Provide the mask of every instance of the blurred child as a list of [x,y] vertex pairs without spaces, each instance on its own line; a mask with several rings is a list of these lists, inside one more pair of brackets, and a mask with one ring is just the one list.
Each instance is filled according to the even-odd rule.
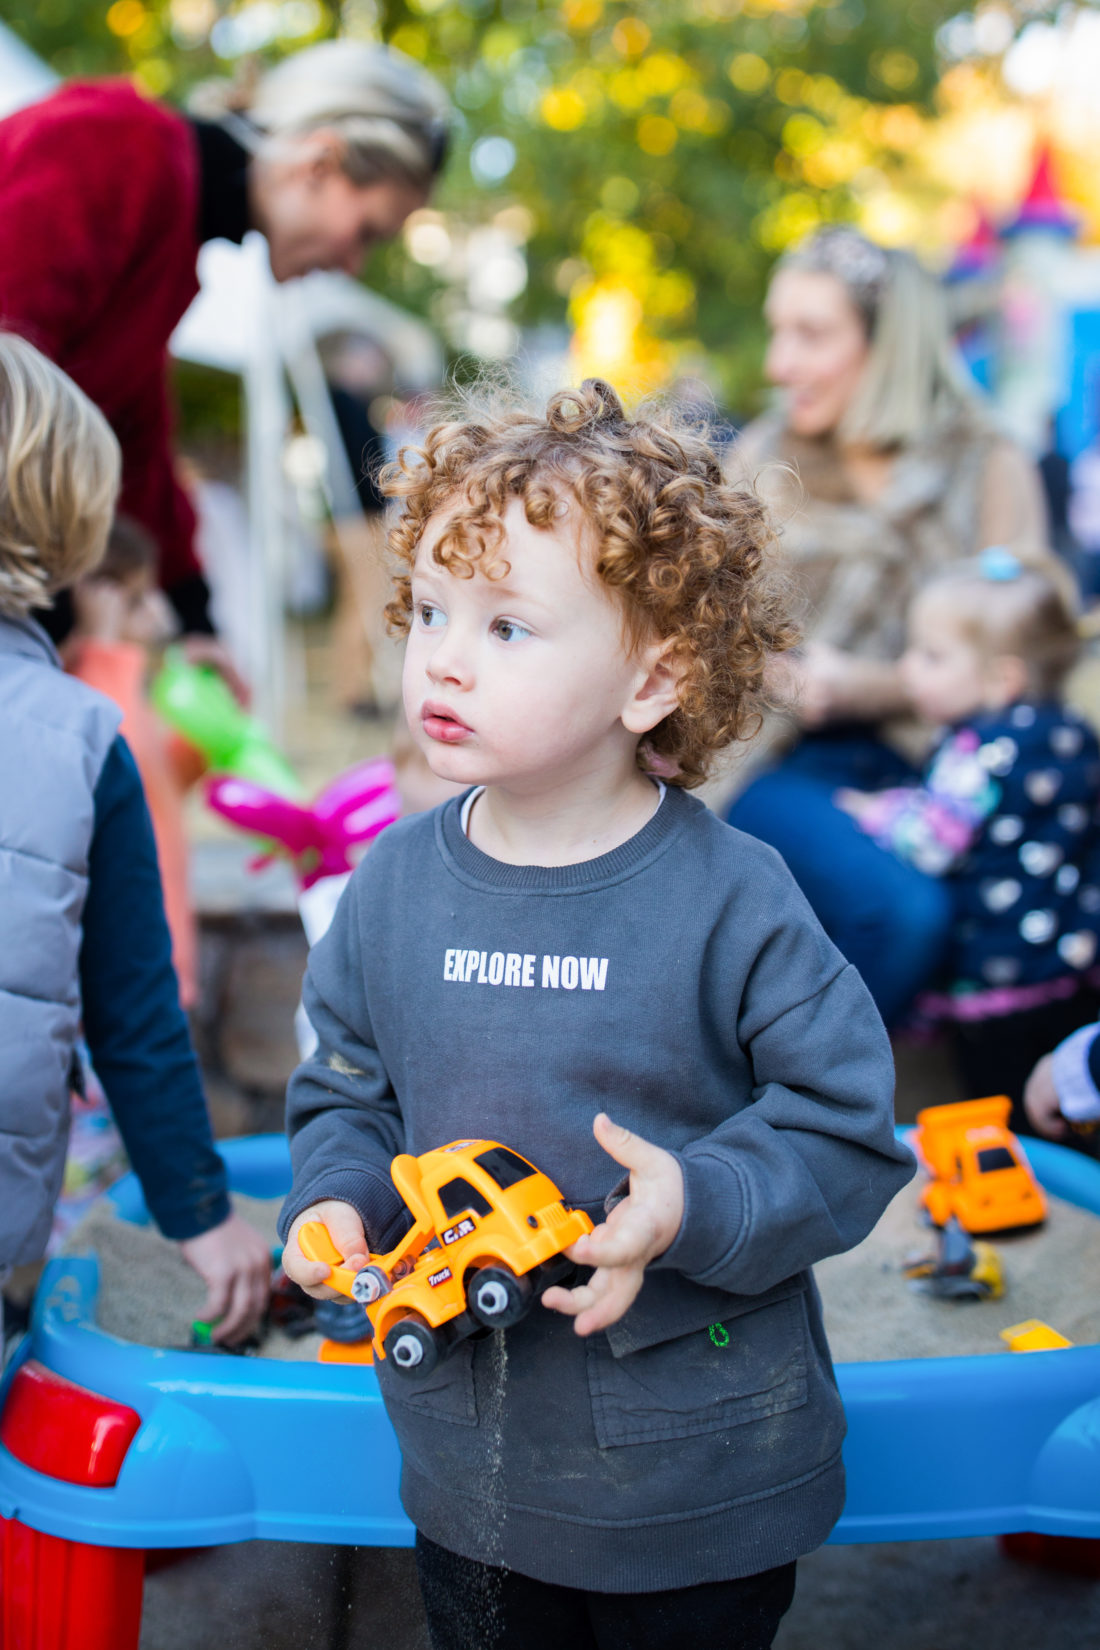
[[577,1289],[557,1288],[503,1339],[462,1340],[424,1381],[409,1381],[387,1358],[376,1371],[403,1450],[403,1504],[416,1526],[421,1581],[435,1650],[585,1647],[673,1650],[694,1643],[764,1650],[792,1597],[795,1559],[823,1541],[843,1507],[842,1416],[809,1267],[861,1240],[913,1168],[892,1127],[893,1061],[865,985],[828,940],[775,852],[726,826],[690,795],[722,748],[753,730],[765,663],[792,635],[767,574],[772,537],[759,500],[726,484],[707,441],[656,416],[628,419],[610,387],[592,379],[537,412],[490,408],[433,429],[420,451],[405,450],[386,485],[405,502],[391,539],[400,567],[390,617],[407,635],[403,697],[412,735],[433,773],[463,794],[387,829],[354,873],[328,933],[311,951],[304,998],[320,1047],[292,1078],[287,1105],[295,1181],[282,1215],[287,1273],[322,1297],[327,1268],[304,1260],[297,1238],[305,1220],[322,1220],[351,1267],[391,1245],[407,1218],[389,1175],[391,1158],[471,1136],[494,1138],[526,1154],[600,1224],[569,1253],[588,1272]]
[[131,748],[140,773],[152,821],[181,1003],[188,1010],[197,1002],[197,932],[188,888],[188,850],[183,817],[183,800],[187,789],[200,777],[205,764],[196,749],[161,723],[148,703],[146,688],[153,652],[173,637],[178,625],[173,610],[157,583],[156,543],[143,528],[126,518],[115,518],[104,557],[93,573],[78,580],[72,590],[74,628],[62,651],[67,670],[114,701],[123,713],[120,731]]
[[936,576],[917,597],[909,614],[909,646],[901,662],[903,680],[917,713],[946,729],[919,784],[871,794],[841,790],[836,800],[877,842],[932,876],[950,877],[956,914],[946,970],[950,993],[925,1000],[926,1006],[954,1022],[962,1076],[970,1094],[1008,1093],[1013,1099],[1013,1128],[1028,1128],[1021,1102],[1025,1078],[1041,1054],[1096,1012],[1092,973],[1100,930],[1100,884],[1094,864],[1099,843],[1095,812],[1100,776],[1100,750],[1092,728],[1060,699],[1063,682],[1078,653],[1077,621],[1065,594],[1044,569],[1024,565],[1007,551],[993,548]]
[[119,486],[119,448],[103,416],[69,379],[22,339],[0,332],[0,932],[0,1271],[37,1260],[44,1250],[64,1167],[69,1104],[80,1024],[154,1219],[208,1284],[207,1314],[220,1320],[218,1339],[237,1339],[257,1322],[266,1300],[271,1261],[264,1242],[230,1209],[223,1166],[213,1146],[201,1082],[178,997],[149,818],[133,758],[117,731],[120,717],[115,705],[63,672],[52,644],[27,613],[99,563]]

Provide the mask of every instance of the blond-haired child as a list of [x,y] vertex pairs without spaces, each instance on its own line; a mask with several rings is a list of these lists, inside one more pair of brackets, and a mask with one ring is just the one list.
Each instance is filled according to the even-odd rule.
[[775,853],[725,826],[689,795],[720,748],[751,730],[766,659],[792,636],[769,580],[770,529],[757,499],[726,484],[705,438],[658,415],[629,418],[608,385],[592,380],[535,411],[490,408],[439,426],[388,475],[404,506],[391,540],[400,568],[392,616],[408,634],[403,693],[413,735],[436,775],[463,784],[463,795],[387,831],[353,877],[328,935],[312,950],[304,997],[320,1046],[292,1081],[287,1105],[295,1184],[284,1210],[287,1271],[318,1293],[326,1269],[304,1261],[296,1237],[305,1219],[323,1219],[348,1262],[386,1247],[406,1219],[388,1174],[391,1157],[471,1136],[497,1139],[531,1157],[598,1226],[569,1253],[589,1274],[576,1289],[557,1288],[501,1341],[464,1342],[420,1383],[382,1362],[378,1376],[403,1449],[402,1499],[417,1528],[421,1580],[436,1650],[524,1646],[767,1646],[792,1596],[795,1558],[823,1541],[842,1508],[842,1418],[809,1267],[860,1240],[912,1169],[892,1130],[892,1060],[865,986],[826,938]]
[[229,1208],[223,1168],[213,1146],[201,1083],[177,994],[151,828],[134,761],[117,732],[120,712],[108,700],[64,673],[51,643],[28,613],[98,563],[103,553],[118,488],[119,451],[104,417],[63,372],[16,335],[0,333],[0,916],[4,938],[0,961],[0,1272],[42,1256],[62,1179],[77,1036],[82,1021],[92,1058],[155,1219],[208,1284],[207,1312],[221,1321],[218,1338],[234,1339],[254,1325],[264,1305],[270,1268],[266,1247]]
[[1029,1129],[1022,1101],[1025,1080],[1038,1059],[1063,1037],[1096,1015],[1095,979],[1100,928],[1100,835],[1096,820],[1100,751],[1093,728],[1063,700],[1063,682],[1079,651],[1076,615],[1057,574],[996,547],[946,569],[929,581],[913,602],[901,674],[913,706],[926,721],[944,730],[919,782],[876,793],[841,791],[836,799],[879,844],[933,877],[944,877],[954,902],[954,921],[942,974],[949,989],[924,998],[924,1006],[953,1023],[963,1081],[971,1094],[1007,1093],[1014,1101],[1013,1128]]

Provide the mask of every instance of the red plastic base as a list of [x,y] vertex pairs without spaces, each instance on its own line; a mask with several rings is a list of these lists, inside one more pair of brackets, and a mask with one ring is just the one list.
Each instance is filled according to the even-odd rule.
[[115,1549],[77,1543],[37,1532],[17,1521],[0,1519],[0,1650],[138,1650],[141,1622],[145,1555],[141,1550]]
[[80,1386],[29,1360],[19,1369],[11,1383],[0,1421],[0,1442],[23,1464],[54,1479],[94,1487],[115,1486],[127,1451],[142,1422],[134,1410]]
[[1018,1532],[999,1536],[998,1541],[1002,1552],[1012,1559],[1063,1572],[1100,1578],[1100,1539],[1075,1538],[1030,1532]]

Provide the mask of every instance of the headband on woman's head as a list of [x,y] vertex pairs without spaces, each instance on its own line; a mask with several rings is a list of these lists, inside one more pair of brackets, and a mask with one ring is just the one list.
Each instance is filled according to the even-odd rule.
[[873,320],[884,290],[889,280],[891,267],[889,253],[855,229],[845,225],[829,225],[816,231],[781,260],[783,265],[816,273],[830,273],[842,282],[869,321]]

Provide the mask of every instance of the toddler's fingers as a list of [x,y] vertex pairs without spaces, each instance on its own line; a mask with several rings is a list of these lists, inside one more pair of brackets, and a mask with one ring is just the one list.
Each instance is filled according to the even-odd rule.
[[594,1266],[618,1267],[639,1264],[649,1257],[655,1238],[655,1229],[652,1217],[633,1199],[629,1198],[617,1207],[609,1221],[598,1226],[574,1247],[585,1246],[581,1255],[570,1257]]
[[324,1222],[333,1243],[343,1258],[345,1267],[357,1269],[367,1263],[368,1247],[362,1222],[355,1210],[346,1204],[333,1205],[325,1209]]
[[598,1270],[587,1283],[568,1289],[557,1286],[546,1291],[542,1298],[545,1306],[575,1319],[574,1327],[577,1334],[585,1336],[618,1321],[626,1312],[638,1293],[644,1276],[644,1268],[636,1267]]
[[569,1289],[562,1286],[554,1286],[546,1290],[542,1297],[542,1302],[545,1307],[568,1316],[576,1316],[587,1307],[593,1305],[598,1297],[589,1283]]
[[207,1291],[201,1314],[201,1321],[208,1323],[219,1323],[223,1318],[230,1305],[232,1277],[230,1273],[206,1279]]
[[262,1312],[263,1302],[257,1303],[252,1291],[246,1274],[238,1273],[233,1280],[226,1308],[212,1334],[213,1342],[231,1344],[247,1336],[256,1326]]
[[669,1155],[664,1150],[622,1126],[615,1123],[604,1113],[598,1113],[593,1122],[593,1132],[600,1146],[620,1164],[629,1170],[643,1173],[657,1169]]
[[[574,1319],[574,1332],[583,1337],[608,1327],[621,1319],[632,1304],[640,1288],[644,1274],[640,1268],[617,1268],[613,1271],[594,1274],[597,1286],[592,1292],[594,1297],[582,1304]],[[598,1287],[604,1279],[607,1285]]]
[[324,1286],[331,1270],[327,1264],[306,1259],[297,1245],[296,1236],[292,1235],[283,1251],[282,1264],[287,1277],[312,1296],[319,1299],[336,1298],[336,1292]]

